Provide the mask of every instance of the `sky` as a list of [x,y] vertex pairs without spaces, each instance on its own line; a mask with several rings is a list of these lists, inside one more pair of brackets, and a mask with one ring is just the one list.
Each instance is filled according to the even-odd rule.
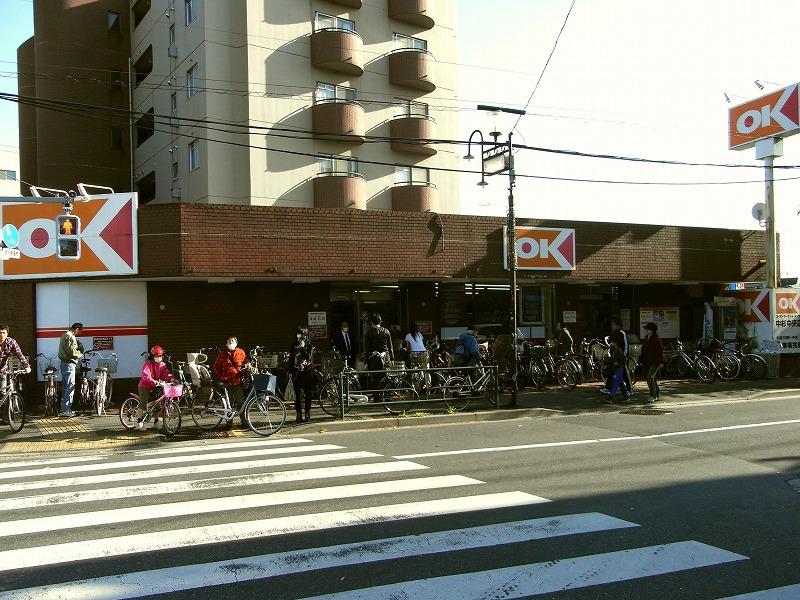
[[[729,151],[727,144],[727,108],[800,80],[796,59],[800,54],[800,40],[793,25],[800,21],[800,0],[671,0],[667,2],[643,2],[639,0],[577,0],[552,58],[527,110],[528,114],[518,122],[510,115],[495,116],[474,110],[478,103],[524,108],[573,0],[457,0],[458,11],[460,126],[465,140],[473,129],[506,133],[514,128],[513,141],[546,148],[664,160],[759,165],[753,150]],[[752,205],[765,199],[762,168],[682,167],[565,156],[522,150],[514,156],[518,175],[639,182],[704,183],[724,181],[726,185],[640,185],[559,181],[518,177],[515,192],[518,217],[592,221],[608,221],[753,229],[760,227],[751,214]],[[781,237],[781,270],[783,277],[800,276],[800,179],[775,182],[776,220]],[[16,92],[15,65],[17,46],[32,34],[32,0],[3,0],[0,39],[0,90]],[[507,176],[494,176],[486,188],[475,187],[477,176],[462,177],[462,213],[505,215],[507,208]],[[0,101],[0,149],[18,145],[16,105]],[[784,140],[784,155],[775,165],[800,165],[800,135]],[[776,178],[800,177],[798,171],[776,171]],[[464,169],[480,169],[478,161],[461,162]],[[763,93],[754,84],[755,79],[765,83]]]

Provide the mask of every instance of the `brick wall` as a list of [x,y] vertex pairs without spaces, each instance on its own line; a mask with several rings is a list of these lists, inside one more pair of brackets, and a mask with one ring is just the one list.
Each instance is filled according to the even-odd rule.
[[[433,214],[303,208],[182,204],[163,204],[143,207],[140,211],[141,268],[143,276],[246,277],[285,279],[289,277],[339,277],[347,279],[392,278],[468,278],[478,280],[504,279],[508,273],[501,267],[503,218],[441,214],[442,228]],[[573,272],[520,272],[521,279],[579,280],[726,281],[756,280],[764,276],[758,261],[763,258],[763,232],[626,224],[552,221],[521,219],[518,224],[548,227],[571,227],[576,229],[577,270]]]

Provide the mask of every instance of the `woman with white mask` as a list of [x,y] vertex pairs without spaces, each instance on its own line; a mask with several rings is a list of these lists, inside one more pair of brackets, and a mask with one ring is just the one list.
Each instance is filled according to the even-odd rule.
[[[244,400],[244,390],[241,379],[241,374],[247,362],[247,356],[243,349],[238,347],[238,340],[236,336],[230,336],[226,341],[225,348],[221,350],[213,366],[213,371],[218,380],[223,383],[228,392],[228,396],[234,408],[240,408]],[[243,412],[240,416],[242,424],[246,425]],[[232,426],[232,420],[227,423],[228,428]]]
[[[161,346],[155,345],[150,349],[149,354],[144,363],[141,372],[141,377],[138,385],[139,405],[137,429],[144,429],[144,423],[142,419],[152,394],[160,382],[172,381],[173,378],[167,366],[163,361],[164,357],[164,351]],[[160,423],[157,418],[154,422],[154,427],[159,428]]]

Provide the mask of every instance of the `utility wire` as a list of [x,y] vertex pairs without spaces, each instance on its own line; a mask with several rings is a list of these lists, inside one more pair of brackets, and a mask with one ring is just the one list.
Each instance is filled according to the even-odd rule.
[[[552,48],[530,95],[524,107],[523,111],[527,110],[539,86],[557,47],[561,36],[565,28],[575,4],[576,0],[572,0],[571,4],[556,38]],[[524,113],[519,115],[512,129],[512,131],[517,127],[521,119],[524,115]]]

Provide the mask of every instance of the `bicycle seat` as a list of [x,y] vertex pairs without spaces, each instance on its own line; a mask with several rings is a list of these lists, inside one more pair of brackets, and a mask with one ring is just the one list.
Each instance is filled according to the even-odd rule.
[[108,369],[104,367],[99,367],[94,370],[97,373],[104,373],[108,371]]
[[56,367],[48,366],[43,370],[43,374],[46,375],[48,375],[53,374],[57,372],[55,368]]

